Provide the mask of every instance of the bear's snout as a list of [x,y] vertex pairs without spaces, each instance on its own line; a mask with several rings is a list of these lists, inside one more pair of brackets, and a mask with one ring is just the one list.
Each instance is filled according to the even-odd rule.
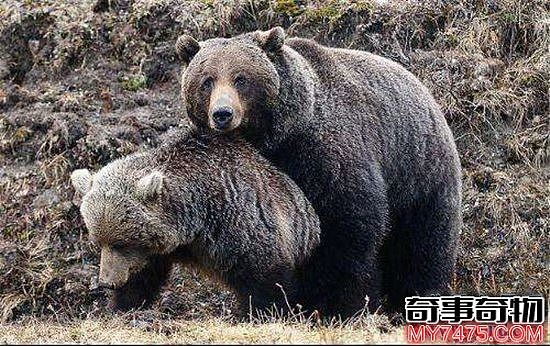
[[112,289],[116,289],[125,285],[129,279],[131,268],[139,269],[143,266],[145,261],[137,256],[127,256],[123,255],[119,252],[108,247],[103,247],[101,253],[99,276],[99,286],[103,288]]
[[226,130],[230,125],[234,117],[235,112],[233,108],[228,106],[223,106],[217,108],[213,110],[212,116],[216,129],[221,130]]
[[211,96],[209,111],[209,125],[212,129],[223,132],[230,131],[238,127],[241,122],[243,114],[243,106],[239,96],[235,88],[223,84],[216,87]]

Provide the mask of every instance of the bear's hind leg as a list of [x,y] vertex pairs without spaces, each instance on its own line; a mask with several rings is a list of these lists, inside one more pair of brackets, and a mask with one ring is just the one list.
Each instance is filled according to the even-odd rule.
[[310,261],[310,266],[307,271],[306,286],[304,290],[304,306],[309,309],[319,309],[322,316],[339,316],[343,318],[350,317],[361,312],[367,302],[369,311],[374,312],[379,308],[380,302],[379,296],[381,278],[377,256],[377,245],[385,232],[386,226],[385,217],[386,213],[383,201],[376,203],[357,203],[361,211],[355,211],[337,221],[325,219],[324,230],[326,234]]
[[406,296],[446,295],[450,293],[450,288],[456,257],[456,252],[458,233],[461,226],[460,203],[460,193],[446,187],[438,190],[413,203],[409,207],[392,215],[392,230],[383,247],[382,254],[384,277],[384,290],[388,298],[386,309],[390,312],[403,312]]

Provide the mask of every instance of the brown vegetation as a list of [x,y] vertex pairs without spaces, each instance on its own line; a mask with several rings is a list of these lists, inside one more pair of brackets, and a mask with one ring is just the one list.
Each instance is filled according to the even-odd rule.
[[[454,132],[464,169],[464,226],[454,287],[457,292],[480,294],[524,293],[549,293],[550,223],[550,118],[549,111],[550,51],[550,5],[544,0],[444,1],[398,1],[342,0],[303,1],[295,0],[224,1],[212,0],[24,1],[8,0],[0,4],[0,321],[22,321],[32,316],[60,321],[96,316],[100,326],[105,298],[94,289],[98,264],[96,251],[88,241],[68,179],[71,170],[82,167],[98,168],[113,159],[142,147],[154,146],[168,128],[184,123],[178,92],[179,65],[175,59],[174,44],[178,35],[185,32],[200,38],[231,35],[282,24],[290,35],[312,37],[327,45],[367,50],[396,60],[420,77],[439,101]],[[193,320],[231,315],[232,293],[192,271],[178,270],[152,311],[188,320],[186,328],[200,328]],[[10,326],[0,328],[0,334],[11,333]],[[86,341],[78,336],[65,341]],[[216,341],[198,336],[193,340]],[[278,334],[268,326],[259,328]],[[232,334],[240,326],[231,326]]]

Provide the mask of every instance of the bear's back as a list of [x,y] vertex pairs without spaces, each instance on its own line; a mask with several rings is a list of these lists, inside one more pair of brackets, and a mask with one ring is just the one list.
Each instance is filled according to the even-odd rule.
[[[292,38],[286,41],[287,45],[306,59],[316,74],[317,86],[316,106],[316,116],[321,132],[344,147],[351,143],[356,149],[368,147],[376,161],[380,162],[388,184],[415,185],[405,177],[412,176],[422,176],[429,177],[439,167],[439,163],[434,166],[434,159],[453,166],[458,166],[458,156],[451,131],[437,103],[427,88],[411,73],[401,65],[391,60],[365,51],[326,47],[321,45],[310,39]],[[356,150],[362,158],[366,153]],[[330,135],[339,132],[339,136]]]
[[[264,158],[249,144],[240,138],[230,138],[226,135],[212,135],[184,134],[172,138],[150,154],[156,165],[171,176],[181,188],[203,194],[199,203],[204,206],[208,213],[207,218],[214,219],[220,215],[229,219],[216,221],[225,225],[226,232],[233,232],[233,223],[243,226],[238,231],[242,235],[247,234],[252,238],[257,237],[260,242],[265,238],[275,243],[287,244],[281,248],[291,247],[295,250],[289,251],[298,263],[303,262],[319,242],[320,232],[319,219],[312,206],[299,187],[285,174],[279,171]],[[255,223],[255,227],[244,226],[250,222]],[[260,235],[256,232],[268,232]]]

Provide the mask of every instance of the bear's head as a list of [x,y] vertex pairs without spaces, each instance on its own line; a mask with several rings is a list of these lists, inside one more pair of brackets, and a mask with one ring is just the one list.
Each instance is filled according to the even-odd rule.
[[284,44],[285,32],[280,26],[267,31],[257,31],[230,38],[217,38],[199,42],[187,35],[180,36],[176,43],[176,50],[180,59],[186,66],[182,76],[182,93],[190,119],[198,128],[208,128],[216,131],[227,132],[237,129],[246,131],[261,130],[266,126],[267,119],[258,118],[273,106],[279,93],[280,78],[271,59],[281,52]]
[[166,177],[159,171],[155,170],[146,174],[141,170],[134,170],[130,167],[125,166],[124,161],[115,161],[94,174],[86,169],[75,170],[71,175],[71,181],[76,190],[83,196],[80,208],[83,219],[89,232],[90,239],[101,248],[100,272],[99,279],[100,286],[113,289],[121,288],[135,275],[148,265],[150,261],[161,256],[168,256],[183,241],[176,230],[175,220],[165,213],[164,202]]

